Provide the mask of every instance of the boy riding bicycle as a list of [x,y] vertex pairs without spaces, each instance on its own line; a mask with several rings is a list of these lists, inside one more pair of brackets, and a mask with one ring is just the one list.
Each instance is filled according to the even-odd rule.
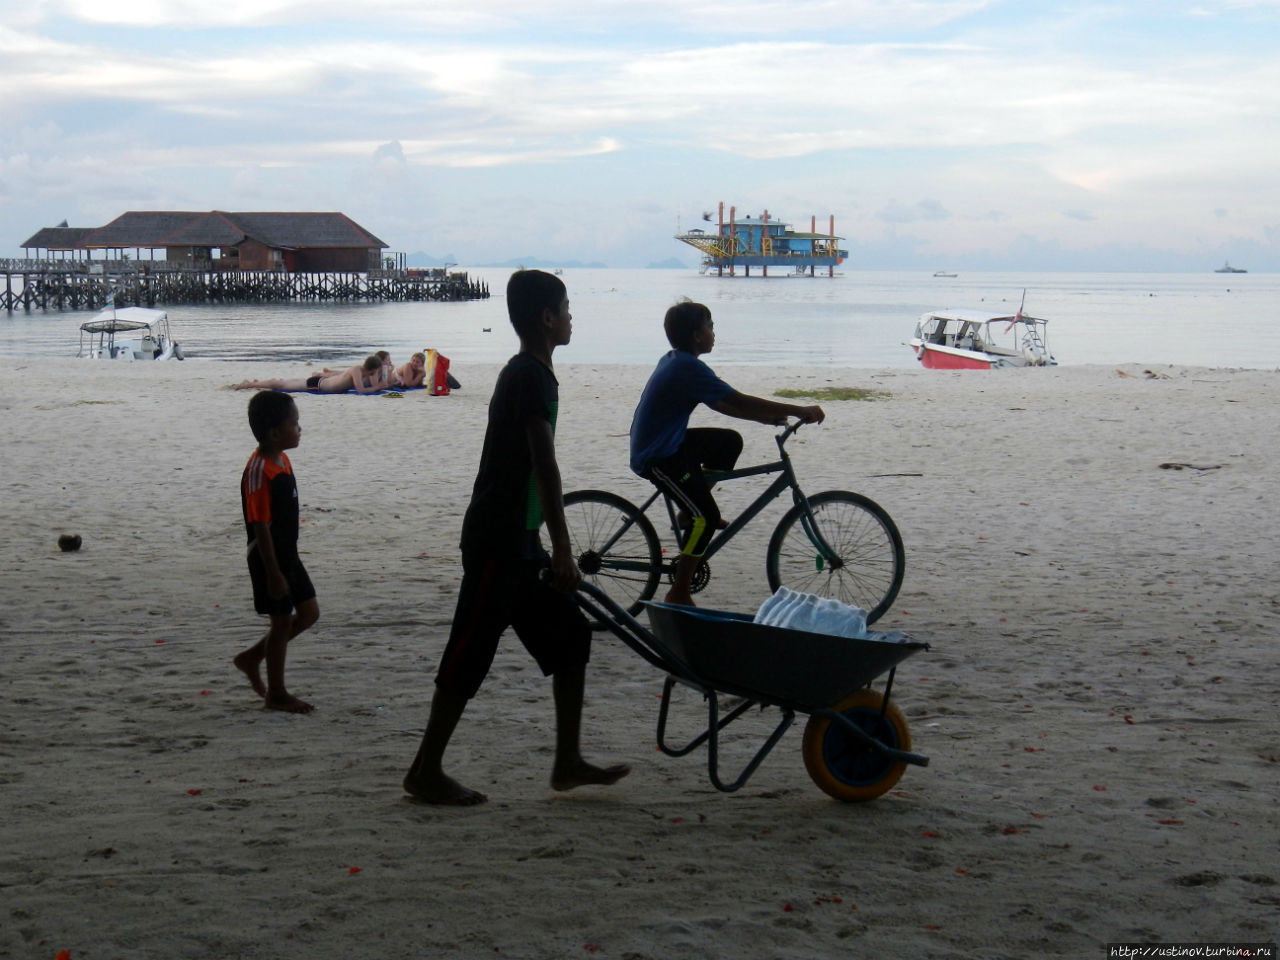
[[697,567],[722,519],[703,470],[732,470],[742,449],[742,438],[735,430],[719,428],[688,428],[689,417],[700,402],[727,416],[776,425],[793,416],[805,423],[823,422],[825,415],[821,407],[786,404],[740,393],[718,377],[699,357],[712,351],[715,342],[714,325],[709,307],[685,299],[667,310],[663,327],[673,349],[661,358],[646,385],[633,417],[630,433],[630,468],[671,497],[679,507],[681,523],[689,526],[675,570],[672,586],[664,598],[669,603],[693,606],[691,586]]

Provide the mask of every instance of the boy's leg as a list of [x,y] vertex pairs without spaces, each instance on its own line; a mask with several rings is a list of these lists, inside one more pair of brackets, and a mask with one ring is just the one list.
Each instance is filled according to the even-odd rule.
[[696,606],[692,597],[692,583],[702,557],[685,554],[681,554],[677,560],[675,570],[672,577],[672,585],[664,597],[664,603],[688,606]]
[[266,672],[266,692],[263,704],[269,709],[276,709],[294,713],[309,713],[315,709],[312,705],[295,697],[286,690],[284,679],[288,642],[302,630],[295,630],[295,618],[300,617],[307,624],[314,623],[318,613],[318,606],[314,598],[298,604],[298,614],[271,615],[269,631],[264,639]]
[[451,805],[474,805],[488,800],[484,794],[461,785],[442,771],[443,755],[469,700],[479,688],[492,662],[501,633],[510,622],[507,610],[511,592],[508,573],[494,558],[473,559],[463,556],[464,573],[449,639],[442,657],[427,725],[416,756],[402,783],[404,791],[422,802]]
[[580,753],[580,729],[585,683],[585,663],[557,670],[553,677],[553,689],[556,712],[556,755],[551,777],[552,789],[563,791],[586,785],[610,785],[624,777],[632,770],[628,764],[619,764],[608,767],[598,767],[586,762]]
[[[725,428],[689,428],[679,452],[686,462],[696,465],[704,471],[727,472],[734,468],[743,448],[743,440],[741,434],[734,430]],[[677,516],[681,529],[688,529],[694,520],[687,509],[681,508]],[[722,529],[729,525],[724,518],[719,516],[713,528]],[[708,492],[715,486],[716,481],[713,475],[706,478]]]
[[689,517],[690,524],[672,579],[672,585],[663,600],[668,603],[692,606],[692,582],[699,564],[713,535],[720,525],[720,513],[700,464],[684,454],[683,448],[680,454],[654,464],[648,477],[673,499],[679,509]]
[[543,672],[552,676],[556,716],[556,749],[551,778],[552,789],[563,791],[586,785],[610,785],[627,775],[631,768],[625,763],[602,768],[586,762],[581,754],[580,735],[585,682],[585,669],[590,655],[591,627],[572,596],[555,590],[539,579],[539,562],[527,561],[514,593],[512,626]]
[[[234,666],[245,674],[255,692],[265,698],[267,694],[267,686],[263,683],[260,671],[261,665],[265,658],[271,633],[271,626],[259,641],[233,659]],[[286,643],[294,638],[316,623],[319,615],[318,605],[308,577],[305,582],[297,581],[291,585],[294,589],[313,594],[309,598],[299,602],[291,614]]]
[[416,756],[402,783],[405,792],[424,802],[451,805],[473,805],[485,802],[487,798],[484,794],[463,786],[443,772],[442,765],[443,754],[468,702],[467,698],[437,687],[432,702],[429,720]]
[[681,449],[689,458],[706,469],[717,471],[727,471],[733,469],[743,449],[743,437],[735,430],[724,428],[691,428],[686,431],[686,437]]

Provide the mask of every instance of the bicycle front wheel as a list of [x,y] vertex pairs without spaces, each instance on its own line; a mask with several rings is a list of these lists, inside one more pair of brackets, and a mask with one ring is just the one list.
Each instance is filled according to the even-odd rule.
[[[564,499],[564,512],[574,557],[584,577],[632,616],[640,612],[642,602],[654,597],[662,570],[661,551],[656,533],[651,523],[635,505],[615,494],[596,490],[581,490],[568,493]],[[593,629],[601,629],[605,624],[592,621]]]
[[[871,624],[886,612],[898,594],[904,576],[905,554],[900,532],[885,510],[869,498],[848,491],[827,491],[808,498],[809,511],[797,503],[783,517],[772,535],[766,556],[768,583],[775,592],[781,586],[834,599],[867,610],[867,623]],[[832,551],[829,557],[819,543],[819,539]],[[808,512],[812,511],[813,529],[809,529]]]

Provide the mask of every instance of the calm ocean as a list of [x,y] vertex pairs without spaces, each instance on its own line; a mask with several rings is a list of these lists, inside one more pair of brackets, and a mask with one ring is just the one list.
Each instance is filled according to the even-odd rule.
[[[1271,311],[1280,307],[1280,274],[1164,274],[974,273],[946,279],[915,272],[848,271],[835,277],[714,278],[689,270],[570,269],[564,272],[574,318],[573,342],[556,354],[560,363],[652,364],[667,348],[660,323],[666,307],[682,296],[709,304],[718,330],[712,365],[747,364],[816,365],[907,368],[917,364],[905,343],[921,313],[944,307],[971,307],[996,313],[1015,312],[1026,289],[1025,313],[1049,320],[1048,344],[1061,364],[1175,364],[1280,369],[1280,327]],[[488,281],[492,299],[470,303],[233,305],[179,306],[169,309],[174,335],[191,360],[355,360],[383,347],[399,362],[415,349],[434,346],[458,364],[503,362],[516,348],[502,296],[509,269],[473,268],[470,276]],[[73,357],[78,348],[78,328],[93,312],[0,314],[0,356]]]

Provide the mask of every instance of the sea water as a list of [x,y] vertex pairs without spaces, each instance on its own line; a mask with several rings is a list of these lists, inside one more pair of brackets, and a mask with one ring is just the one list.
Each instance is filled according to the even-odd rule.
[[[832,277],[717,277],[690,270],[568,269],[563,272],[574,320],[572,343],[556,352],[558,364],[652,364],[668,348],[662,330],[662,313],[682,296],[706,303],[714,313],[717,335],[713,366],[765,364],[905,368],[918,365],[907,343],[921,314],[943,308],[968,308],[996,315],[1012,314],[1021,306],[1027,315],[1048,319],[1048,344],[1060,364],[1172,364],[1273,369],[1280,367],[1280,327],[1272,312],[1280,303],[1280,274],[968,273],[945,279],[920,272],[847,270]],[[487,282],[493,296],[489,300],[457,303],[317,303],[167,306],[175,338],[191,360],[233,360],[355,362],[377,349],[386,349],[401,363],[412,351],[434,346],[458,365],[504,362],[518,347],[507,320],[503,293],[510,268],[470,268],[470,277]],[[80,326],[95,311],[35,311],[0,314],[0,357],[72,357],[77,353]]]

